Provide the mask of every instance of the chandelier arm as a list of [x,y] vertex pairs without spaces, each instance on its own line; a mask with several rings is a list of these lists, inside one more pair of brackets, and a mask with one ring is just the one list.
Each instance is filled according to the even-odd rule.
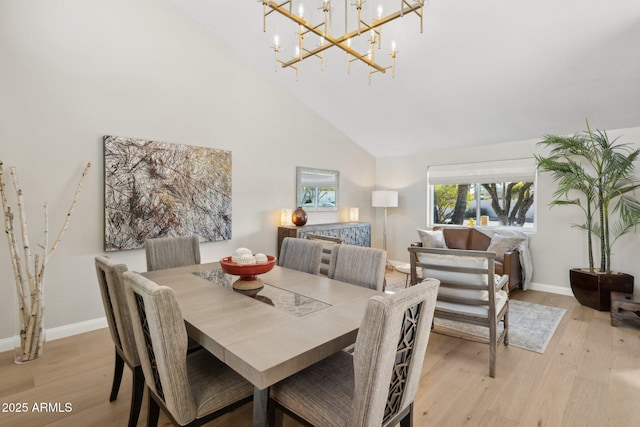
[[[418,0],[418,2],[411,7],[411,10],[403,11],[401,7],[401,12],[412,12],[419,16],[420,20],[420,33],[423,33],[423,14],[424,0]],[[402,3],[408,5],[406,6],[410,6],[408,2],[405,0],[403,0]]]
[[[403,16],[403,14],[408,13],[414,12],[419,16],[421,16],[421,12],[417,11],[422,9],[422,4],[417,3],[409,7],[403,8],[398,11],[387,16],[374,21],[370,24],[366,24],[363,20],[363,23],[367,26],[369,30],[374,29],[392,21]],[[352,32],[357,34],[357,31]]]
[[[267,10],[268,5],[269,1],[267,0],[262,0],[263,8],[263,32],[266,32],[266,22],[267,16],[274,12],[274,10],[272,9],[268,11]],[[283,6],[288,3],[292,3],[292,0],[288,0],[283,3],[279,6]]]
[[321,23],[315,26],[316,27],[305,26],[306,29],[307,27],[307,31],[302,32],[303,36],[307,34],[312,32],[323,37],[325,37],[321,31],[317,29],[325,25],[323,24],[325,23]]
[[416,0],[413,6],[406,0],[402,0],[401,3],[401,12],[404,13],[402,10],[403,9],[403,5],[406,5],[410,7],[417,6],[419,6],[420,9],[422,9],[424,5],[424,0]]
[[332,46],[336,46],[343,50],[356,59],[361,61],[383,73],[384,73],[386,68],[368,59],[366,54],[362,54],[343,43],[347,38],[342,37],[339,39],[333,39],[335,38],[325,36],[325,40],[327,43],[313,49],[312,50],[304,49],[305,53],[288,61],[282,61],[282,67],[285,68],[300,62],[303,60],[312,56],[316,56],[320,53]]

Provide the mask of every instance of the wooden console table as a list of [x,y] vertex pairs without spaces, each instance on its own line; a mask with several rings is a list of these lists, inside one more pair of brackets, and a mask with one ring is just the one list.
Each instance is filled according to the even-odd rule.
[[279,256],[283,239],[287,237],[306,238],[307,233],[339,238],[342,239],[342,243],[352,245],[369,247],[371,244],[371,224],[362,222],[346,222],[342,223],[316,224],[301,226],[278,226],[278,237],[277,252]]

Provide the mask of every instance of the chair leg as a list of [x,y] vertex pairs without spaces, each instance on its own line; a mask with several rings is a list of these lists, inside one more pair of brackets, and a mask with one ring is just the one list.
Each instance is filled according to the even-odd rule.
[[403,427],[413,427],[413,402],[409,405],[409,410],[407,414],[402,419],[400,422],[400,426]]
[[115,354],[115,363],[113,380],[112,387],[110,395],[110,402],[116,400],[119,390],[123,373],[124,367],[124,361],[116,349]]
[[[508,308],[503,318],[504,330],[504,345],[507,346],[509,345],[509,340],[508,336],[509,328],[509,312]],[[506,304],[509,304],[508,300]]]
[[278,407],[273,400],[269,398],[268,403],[267,409],[268,419],[268,426],[273,427],[282,427],[283,423],[283,412]]
[[496,354],[497,334],[497,326],[495,321],[490,322],[489,329],[489,336],[490,358],[490,372],[489,374],[491,378],[495,377]]
[[148,408],[147,423],[147,427],[157,427],[158,424],[160,408],[158,403],[155,400],[149,390],[147,390],[148,400]]
[[133,382],[131,400],[130,413],[128,425],[130,427],[136,427],[139,417],[145,385],[144,375],[141,366],[138,366],[133,369]]

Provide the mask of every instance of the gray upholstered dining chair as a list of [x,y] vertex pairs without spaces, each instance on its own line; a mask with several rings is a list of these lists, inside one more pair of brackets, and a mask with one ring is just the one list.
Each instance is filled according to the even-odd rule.
[[191,236],[164,237],[145,240],[145,250],[146,254],[147,270],[151,271],[197,264],[200,264],[200,255],[199,240],[197,235]]
[[277,262],[279,266],[318,275],[320,270],[323,244],[315,240],[311,240],[287,237],[283,240],[279,256]]
[[114,402],[118,395],[125,364],[131,369],[133,381],[128,427],[132,427],[137,424],[144,390],[144,377],[135,343],[126,297],[123,279],[123,273],[128,270],[126,265],[115,263],[107,257],[99,256],[95,258],[95,266],[100,290],[110,332],[115,348],[115,365],[111,392],[109,400]]
[[337,251],[337,245],[342,244],[342,239],[340,238],[310,233],[306,233],[306,238],[310,240],[315,240],[323,244],[319,274],[323,276],[328,276],[329,272],[336,258],[333,253]]
[[433,316],[439,282],[433,278],[394,294],[372,297],[368,302],[356,340],[354,355],[341,351],[270,387],[269,411],[270,425],[281,425],[283,410],[305,424],[317,426],[393,426],[400,422],[403,427],[412,425],[413,403],[419,383]]
[[329,273],[329,278],[380,291],[384,291],[386,259],[386,252],[382,249],[349,245],[340,245],[337,249],[336,257],[331,266]]
[[206,350],[187,353],[187,334],[182,314],[175,298],[174,292],[171,288],[159,285],[135,272],[125,272],[124,276],[128,305],[132,321],[135,339],[144,375],[149,398],[147,426],[157,426],[160,406],[175,425],[201,425],[252,400],[254,388],[251,384]]

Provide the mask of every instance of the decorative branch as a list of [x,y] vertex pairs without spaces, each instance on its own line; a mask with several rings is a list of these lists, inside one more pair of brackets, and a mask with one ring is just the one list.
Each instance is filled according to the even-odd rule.
[[[22,233],[21,237],[22,237],[25,265],[29,266],[31,263],[31,253],[28,235],[28,229],[26,219],[26,214],[24,204],[24,199],[22,190],[19,184],[17,176],[15,172],[15,167],[9,167],[17,197],[18,211]],[[33,272],[27,267],[27,277],[32,294],[35,290],[35,284]]]
[[68,211],[64,224],[61,229],[48,254],[47,253],[47,258],[52,254],[57,247],[61,240],[63,235],[67,229],[71,216],[73,210],[78,200],[79,195],[82,187],[83,182],[91,166],[91,163],[87,163],[77,187],[74,196],[72,203]]
[[10,167],[14,188],[16,192],[21,230],[24,264],[20,255],[13,222],[14,217],[12,209],[8,203],[4,178],[3,163],[0,161],[0,192],[5,220],[5,231],[7,236],[18,296],[20,327],[21,354],[19,360],[23,362],[29,361],[41,356],[44,338],[43,327],[44,312],[43,299],[43,289],[45,269],[49,258],[60,242],[68,226],[72,212],[77,202],[82,185],[92,163],[87,163],[75,192],[72,202],[60,231],[52,247],[48,249],[48,205],[44,204],[44,245],[39,245],[43,251],[42,257],[37,253],[33,258],[33,263],[29,238],[24,198],[14,167]]

